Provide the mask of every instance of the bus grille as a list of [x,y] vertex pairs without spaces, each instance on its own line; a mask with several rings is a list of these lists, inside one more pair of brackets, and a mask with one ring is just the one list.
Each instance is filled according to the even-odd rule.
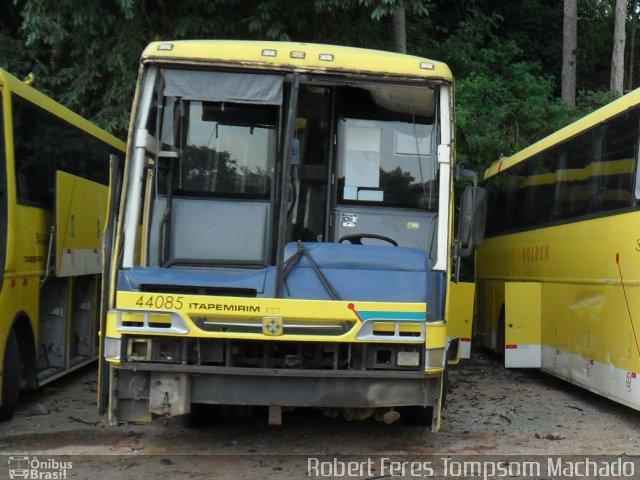
[[[258,368],[298,370],[421,370],[424,362],[424,346],[413,344],[322,342],[302,341],[269,341],[218,339],[177,338],[168,336],[157,337],[140,336],[126,336],[122,353],[125,362],[165,364],[178,364],[184,366],[204,366],[234,368],[239,369],[247,368],[254,369]],[[415,360],[411,365],[400,361],[408,355],[413,355]]]
[[[197,327],[206,332],[225,333],[244,333],[263,334],[263,318],[231,319],[222,319],[218,317],[192,316],[191,319]],[[282,335],[307,335],[340,336],[349,332],[355,325],[356,321],[326,322],[307,322],[300,320],[289,320],[283,319]]]

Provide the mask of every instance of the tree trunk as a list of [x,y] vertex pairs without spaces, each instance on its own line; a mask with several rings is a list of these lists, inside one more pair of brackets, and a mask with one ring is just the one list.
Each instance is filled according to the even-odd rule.
[[625,26],[627,14],[627,0],[616,0],[615,11],[614,37],[613,40],[613,50],[611,64],[611,78],[610,89],[618,95],[623,95],[624,71],[624,55],[626,36],[626,30]]
[[393,17],[393,26],[394,48],[396,52],[402,53],[406,53],[406,25],[405,6],[398,6],[395,10]]
[[563,38],[562,67],[562,100],[570,106],[575,106],[576,96],[576,60],[577,38],[577,0],[564,0]]
[[628,67],[627,68],[628,73],[627,78],[627,90],[632,90],[633,88],[634,63],[635,51],[635,37],[636,31],[637,17],[632,13],[631,24],[631,33],[629,45]]

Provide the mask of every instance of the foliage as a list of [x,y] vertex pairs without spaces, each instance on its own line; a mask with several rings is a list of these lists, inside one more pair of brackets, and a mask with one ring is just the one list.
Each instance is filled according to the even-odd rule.
[[476,10],[471,17],[460,22],[457,27],[440,46],[442,56],[448,55],[448,62],[458,77],[456,102],[457,106],[457,142],[458,160],[470,168],[482,170],[502,154],[509,154],[523,147],[552,130],[562,107],[554,95],[555,84],[552,76],[543,74],[541,64],[523,59],[522,51],[513,40],[504,40],[495,33],[500,30],[502,18],[494,13],[488,15]]
[[[398,7],[406,8],[408,52],[448,62],[456,78],[457,132],[457,157],[467,165],[480,171],[501,154],[510,154],[611,99],[608,92],[612,31],[612,0],[579,0],[578,106],[572,111],[558,101],[562,34],[562,3],[557,0],[512,0],[503,3],[490,0],[187,0],[172,3],[165,0],[11,0],[0,3],[0,66],[23,78],[32,71],[36,77],[36,87],[116,134],[125,137],[139,54],[148,42],[159,39],[220,38],[286,40],[338,44],[392,50],[391,18]],[[639,15],[629,15],[633,29],[640,20]]]
[[[539,30],[544,26],[525,15],[518,20],[511,16],[506,19],[500,13],[513,14],[505,5],[500,9],[480,9],[481,1],[469,2],[473,5],[445,36],[431,48],[436,56],[445,60],[451,67],[458,80],[456,85],[457,129],[456,148],[459,162],[480,172],[502,155],[510,155],[613,99],[608,92],[607,78],[602,86],[604,92],[595,92],[584,89],[579,94],[577,107],[573,110],[559,100],[559,79],[561,59],[561,30],[554,40],[558,51],[554,58],[534,53],[538,50],[543,53],[551,52],[548,40]],[[521,36],[521,30],[538,30],[537,35]],[[521,5],[542,4],[544,0],[530,2],[522,1]],[[514,2],[505,2],[515,9]],[[548,67],[558,65],[550,71]]]

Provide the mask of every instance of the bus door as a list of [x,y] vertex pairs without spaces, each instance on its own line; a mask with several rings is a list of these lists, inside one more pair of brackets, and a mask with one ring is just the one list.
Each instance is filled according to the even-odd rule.
[[5,266],[7,243],[6,235],[8,230],[7,225],[7,195],[6,172],[6,160],[7,156],[6,151],[4,118],[5,120],[4,109],[4,101],[3,97],[4,93],[2,86],[0,86],[0,291],[3,283]]
[[55,236],[49,241],[56,249],[49,249],[45,275],[40,284],[40,311],[39,346],[37,358],[38,379],[41,383],[68,368],[93,360],[97,352],[97,330],[99,275],[101,271],[102,234],[104,227],[108,187],[98,183],[58,170],[56,174],[55,193]]
[[452,282],[449,287],[450,289],[448,305],[447,324],[447,336],[451,338],[457,338],[459,342],[458,349],[458,358],[470,358],[474,308],[475,283],[467,282]]
[[506,282],[505,287],[505,311],[504,326],[499,325],[498,328],[504,328],[505,367],[526,368],[540,368],[542,359],[542,327],[541,323],[542,293],[542,284],[533,282]]

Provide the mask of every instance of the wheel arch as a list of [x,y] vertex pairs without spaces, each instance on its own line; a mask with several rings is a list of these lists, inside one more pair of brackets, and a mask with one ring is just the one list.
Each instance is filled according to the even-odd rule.
[[10,328],[15,332],[18,344],[21,364],[22,368],[21,374],[22,374],[23,385],[28,389],[33,389],[37,388],[36,362],[36,340],[31,320],[28,314],[24,311],[20,311],[15,315]]

